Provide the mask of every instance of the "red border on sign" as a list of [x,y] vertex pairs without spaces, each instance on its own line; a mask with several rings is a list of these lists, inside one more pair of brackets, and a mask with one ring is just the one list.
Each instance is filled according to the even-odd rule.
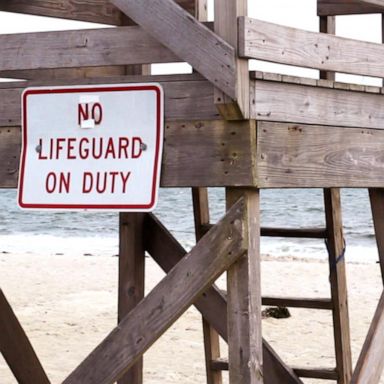
[[[159,173],[158,169],[160,160],[160,143],[162,124],[162,90],[159,85],[152,84],[150,85],[135,85],[113,86],[105,86],[85,88],[67,88],[35,89],[27,90],[23,93],[22,100],[23,124],[22,133],[23,141],[22,148],[21,163],[19,179],[19,184],[18,203],[21,208],[42,209],[73,209],[84,210],[88,209],[95,210],[106,210],[110,209],[119,210],[150,210],[154,207],[156,200],[156,193],[158,182]],[[134,204],[32,204],[23,202],[23,189],[27,147],[27,97],[31,95],[44,94],[90,93],[95,92],[115,92],[117,91],[154,91],[156,94],[156,143],[155,158],[153,171],[151,201],[147,204],[136,205]]]

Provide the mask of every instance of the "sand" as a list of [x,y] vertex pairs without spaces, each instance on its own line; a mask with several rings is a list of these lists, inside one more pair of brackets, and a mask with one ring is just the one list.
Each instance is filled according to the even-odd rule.
[[[32,342],[35,349],[52,382],[60,383],[108,333],[116,323],[117,293],[117,257],[94,257],[46,256],[2,254],[0,258],[0,284]],[[145,384],[205,383],[201,320],[199,313],[191,307],[145,355]],[[330,311],[291,309],[291,317],[287,319],[263,319],[263,334],[287,363],[297,366],[334,367],[332,320]],[[316,297],[329,297],[328,265],[323,262],[301,261],[290,258],[277,261],[267,257],[262,264],[262,290],[265,295]],[[374,264],[348,264],[348,285],[350,296],[350,306],[353,359],[357,358],[382,289],[379,266]],[[151,289],[164,275],[152,260],[147,258],[147,290]],[[5,363],[0,356],[0,384],[10,384],[16,382]],[[305,383],[319,383],[308,379]],[[220,284],[225,284],[222,277]],[[222,354],[226,355],[225,346]]]

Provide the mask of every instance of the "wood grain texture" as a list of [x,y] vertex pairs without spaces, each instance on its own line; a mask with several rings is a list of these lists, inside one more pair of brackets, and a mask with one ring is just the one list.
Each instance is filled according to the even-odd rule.
[[247,252],[227,270],[227,287],[228,339],[229,383],[234,384],[263,384],[263,364],[261,320],[261,279],[260,238],[260,200],[259,189],[246,189],[226,188],[226,198],[227,210],[240,197],[244,199],[246,210],[243,217],[244,223],[244,246]]
[[[170,270],[185,256],[187,252],[165,227],[161,223],[154,215],[151,214],[146,216],[144,232],[146,236],[145,244],[146,249],[153,258],[166,273]],[[227,317],[227,304],[226,297],[220,289],[214,285],[206,291],[194,304],[203,316],[216,330],[225,341],[228,340]],[[294,373],[279,357],[266,340],[263,340],[263,358],[264,380],[265,384],[304,384]]]
[[255,182],[254,177],[254,159],[256,138],[253,124],[247,121],[241,122],[209,121],[194,121],[196,122],[169,123],[165,125],[165,140],[161,183],[170,186],[196,186],[251,185]]
[[378,384],[384,367],[384,361],[383,357],[384,353],[384,292],[380,299],[373,319],[371,324],[354,372],[352,377],[351,384]]
[[23,384],[33,383],[36,384],[49,384],[50,382],[28,338],[15,315],[2,290],[0,288],[0,351],[15,377],[18,383]]
[[21,116],[21,93],[26,87],[33,86],[55,86],[103,84],[119,84],[143,82],[159,82],[163,86],[165,98],[165,116],[168,121],[181,120],[212,120],[220,117],[213,101],[213,86],[199,75],[191,74],[193,75],[157,76],[128,76],[88,78],[82,79],[73,79],[43,80],[23,82],[0,83],[0,126],[20,126]]
[[279,307],[279,306],[295,308],[308,308],[313,309],[332,310],[333,306],[331,299],[326,299],[320,298],[316,299],[308,298],[293,298],[283,297],[285,298],[277,297],[262,297],[262,304],[265,306],[275,306]]
[[381,58],[384,54],[384,45],[354,40],[323,33],[316,33],[270,23],[250,18],[241,18],[239,35],[244,38],[239,43],[239,54],[243,57],[268,61],[285,64],[338,72],[377,77],[384,77],[384,71]]
[[[222,116],[228,120],[237,120],[249,117],[249,76],[248,61],[236,58],[236,83],[235,96],[234,100],[229,97],[219,89],[215,89],[215,102]],[[238,46],[238,16],[247,16],[247,0],[221,0],[214,2],[214,13],[215,17],[214,24],[214,28],[215,32],[237,50]]]
[[[211,326],[207,320],[203,317],[202,321],[203,329],[204,347],[206,370],[207,384],[222,384],[222,376],[221,372],[213,370],[211,366],[212,361],[220,358],[220,342],[218,332]],[[206,188],[192,188],[192,196],[196,243],[205,235],[204,227],[210,224],[209,202],[208,189]]]
[[344,255],[345,249],[345,243],[343,234],[342,211],[340,193],[340,189],[333,188],[324,190],[324,199],[326,226],[328,233],[327,243],[330,272],[329,278],[331,287],[331,294],[333,305],[333,328],[335,344],[336,365],[338,374],[338,384],[349,384],[352,376],[352,365],[351,344],[348,300],[346,270],[346,264]]
[[[62,0],[58,1],[46,0],[2,0],[0,3],[0,11],[12,12],[51,17],[61,18],[73,20],[91,22],[114,25],[122,25],[127,23],[126,16],[115,7],[108,1],[102,0]],[[194,0],[176,0],[177,3],[193,15],[194,12]],[[134,22],[128,21],[132,24]]]
[[384,187],[384,158],[383,154],[384,134],[383,130],[370,130],[364,129],[316,126],[282,123],[258,122],[258,156],[257,165],[258,179],[257,184],[262,188],[292,188],[296,187],[305,188],[344,187]]
[[[137,26],[53,32],[46,32],[0,35],[0,49],[3,53],[0,57],[0,71],[28,70],[46,68],[72,68],[88,66],[106,66],[173,62],[177,62],[181,60],[170,51]],[[17,73],[12,73],[17,77]]]
[[369,189],[370,202],[371,206],[372,217],[373,221],[378,252],[382,277],[384,286],[384,189]]
[[[144,298],[145,288],[145,254],[143,236],[143,231],[145,214],[141,213],[131,213],[121,212],[119,216],[119,271],[118,294],[118,323]],[[142,384],[143,380],[143,359],[141,358],[136,363],[118,382],[118,384]]]
[[185,258],[178,263],[156,287],[121,322],[69,377],[65,380],[63,384],[95,384],[111,384],[117,379],[171,326],[200,295],[204,293],[223,272],[240,257],[244,254],[243,241],[243,228],[242,219],[245,207],[241,199],[226,215],[196,246]]
[[258,120],[289,122],[320,125],[384,129],[384,120],[383,95],[317,87],[269,81],[257,80],[251,83],[251,117]]
[[383,12],[384,8],[384,2],[381,0],[317,0],[317,14],[320,16],[332,16],[354,14],[381,13]]
[[161,43],[172,51],[181,59],[189,63],[195,69],[230,97],[235,98],[236,81],[235,54],[235,49],[185,11],[171,0],[148,0],[144,2],[133,0],[110,0],[113,4],[134,20],[145,30]]
[[[229,123],[222,121],[197,121],[193,122],[170,122],[166,123],[163,161],[162,162],[161,187],[224,186],[233,184],[241,186],[251,186],[256,182],[253,174],[254,170],[255,144],[255,130],[251,128],[247,122]],[[0,128],[0,160],[4,160],[0,163],[0,187],[15,188],[17,184],[21,141],[20,128]]]

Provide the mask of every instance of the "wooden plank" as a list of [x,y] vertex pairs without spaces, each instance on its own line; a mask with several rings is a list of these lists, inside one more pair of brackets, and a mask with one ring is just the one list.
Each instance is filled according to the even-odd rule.
[[[232,183],[242,186],[252,186],[256,181],[253,175],[255,151],[255,141],[253,137],[256,131],[250,128],[248,122],[227,123],[223,121],[195,121],[194,123],[186,122],[172,122],[166,123],[164,150],[162,165],[161,187],[217,186],[225,186]],[[0,128],[0,161],[0,188],[13,188],[17,186],[21,141],[20,128],[14,127],[12,128]],[[196,150],[197,146],[199,148],[198,157]]]
[[260,384],[264,383],[263,374],[262,338],[261,325],[261,290],[260,227],[260,205],[259,190],[255,189],[244,190],[232,188],[227,188],[226,192],[227,210],[241,196],[245,202],[246,209],[244,215],[244,247],[248,252],[229,268],[227,272],[227,284],[228,290],[227,295],[229,372],[229,383],[234,384]]
[[[262,237],[272,237],[295,238],[305,238],[316,239],[314,238],[325,239],[327,236],[327,230],[324,228],[298,228],[300,229],[292,228],[281,228],[265,227],[261,227],[260,231]],[[206,225],[202,226],[202,230],[204,233],[208,232],[212,225],[211,223],[210,225]]]
[[[9,71],[54,68],[73,68],[87,66],[106,66],[156,63],[177,62],[181,60],[165,47],[160,44],[138,26],[126,26],[128,27],[107,28],[67,31],[30,33],[0,35],[0,49],[3,53],[0,57],[0,71]],[[13,72],[16,77],[17,73]]]
[[[300,377],[307,378],[314,378],[326,380],[337,380],[338,376],[335,369],[319,368],[305,368],[293,367],[294,372]],[[228,371],[228,361],[223,359],[218,359],[220,360],[215,360],[212,364],[212,368],[218,371]],[[279,381],[275,383],[280,383]]]
[[110,0],[113,4],[134,20],[145,30],[180,58],[188,63],[217,87],[230,97],[235,98],[236,79],[235,58],[235,49],[181,8],[171,0],[150,0],[143,2],[132,0]]
[[317,0],[317,14],[320,16],[334,16],[341,15],[358,14],[375,13],[379,13],[383,12],[384,8],[384,2],[380,0],[329,0]]
[[[203,329],[204,345],[206,368],[207,384],[222,384],[222,376],[220,372],[212,370],[211,366],[211,362],[216,359],[220,358],[220,345],[218,332],[213,328],[205,318],[203,318]],[[210,220],[209,209],[209,200],[207,188],[192,188],[192,196],[194,217],[196,240],[197,243],[205,234],[203,227],[209,224]]]
[[[140,301],[144,298],[145,278],[145,253],[143,239],[143,227],[145,214],[141,213],[131,213],[121,212],[119,216],[119,272],[118,295],[118,322],[120,323],[127,314],[137,306]],[[143,359],[141,358],[131,368],[118,382],[120,384],[141,384],[143,381]]]
[[256,141],[254,125],[248,121],[238,122],[212,121],[194,121],[196,122],[167,123],[165,127],[165,139],[161,184],[169,186],[214,186],[233,185],[246,184],[251,185],[255,182],[253,160],[255,153],[255,145]]
[[242,57],[269,61],[284,64],[353,74],[377,77],[384,77],[384,70],[380,59],[384,54],[384,45],[354,40],[323,33],[316,33],[244,17],[240,19],[240,34],[239,55]]
[[352,377],[351,384],[378,384],[384,367],[384,361],[383,357],[384,353],[384,292],[381,297],[367,336],[365,341],[354,372]]
[[331,299],[318,298],[314,299],[308,298],[292,298],[284,297],[286,298],[270,297],[262,297],[262,305],[267,306],[279,306],[297,308],[322,309],[320,310],[332,310],[333,306]]
[[103,77],[80,79],[72,79],[44,80],[24,82],[0,83],[0,127],[20,126],[21,116],[21,94],[24,89],[29,86],[64,86],[68,85],[115,84],[122,84],[136,82],[159,82],[163,86],[165,98],[165,116],[168,121],[181,120],[211,120],[220,118],[219,114],[213,102],[213,86],[207,81],[203,79],[199,75],[194,74],[190,75],[156,76],[128,76],[108,77],[108,79]]
[[346,274],[346,265],[344,256],[345,250],[345,243],[343,234],[342,216],[340,194],[340,189],[324,189],[324,198],[326,225],[328,232],[327,244],[330,270],[330,276],[331,294],[333,305],[333,326],[335,345],[336,362],[339,384],[349,384],[352,376],[352,363],[350,333],[347,287]]
[[134,363],[185,311],[200,295],[204,293],[223,272],[240,257],[244,254],[243,241],[244,233],[242,219],[245,207],[244,201],[240,199],[226,215],[196,246],[192,251],[171,270],[168,274],[120,323],[104,340],[64,382],[64,384],[95,384],[111,384],[124,374]]
[[293,367],[294,372],[300,377],[305,378],[310,378],[326,380],[333,380],[337,381],[338,379],[338,374],[336,370],[337,369],[323,368],[310,368],[304,367],[306,368],[298,367]]
[[0,288],[0,351],[13,373],[16,379],[20,383],[49,384],[50,382],[28,338],[15,315],[2,290]]
[[[145,223],[145,241],[146,249],[153,258],[165,272],[169,272],[187,253],[185,250],[154,215],[147,215]],[[216,286],[212,286],[194,303],[195,307],[199,310],[204,317],[217,331],[224,340],[228,341],[227,316],[227,303],[226,298],[222,292]],[[263,348],[264,378],[265,384],[302,384],[302,382],[284,362],[279,357],[270,345],[263,339]]]
[[258,178],[257,185],[261,188],[299,188],[363,187],[384,187],[384,160],[382,156],[382,150],[384,143],[384,132],[380,130],[369,130],[354,128],[349,128],[314,126],[265,122],[258,122],[258,155],[257,166]]
[[258,120],[276,121],[320,125],[369,128],[384,128],[384,122],[383,95],[307,86],[260,80],[251,83],[251,117]]
[[[231,98],[219,89],[215,89],[215,102],[222,116],[228,120],[233,120],[247,118],[249,117],[249,77],[248,60],[236,59],[236,80],[235,97]],[[215,32],[237,50],[238,46],[238,25],[237,20],[238,16],[247,16],[247,0],[223,0],[214,2],[214,28]]]
[[[0,3],[0,11],[20,13],[43,16],[98,23],[114,25],[122,25],[127,23],[126,16],[113,6],[109,1],[101,0],[88,0],[85,2],[82,0],[61,0],[60,2],[47,0],[2,0]],[[194,0],[176,0],[177,3],[193,15],[194,12]],[[134,22],[130,21],[131,25]]]
[[369,189],[370,202],[376,240],[378,251],[380,263],[379,262],[383,281],[384,285],[384,189]]

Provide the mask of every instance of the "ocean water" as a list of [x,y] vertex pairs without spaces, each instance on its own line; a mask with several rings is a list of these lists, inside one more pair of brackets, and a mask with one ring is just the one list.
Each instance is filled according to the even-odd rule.
[[[101,212],[50,212],[22,211],[17,207],[15,190],[0,190],[0,253],[23,253],[53,255],[99,255],[112,256],[118,253],[118,214]],[[261,220],[263,226],[288,227],[296,228],[324,226],[324,215],[322,190],[305,190],[267,190],[261,192]],[[346,241],[346,259],[353,262],[374,262],[378,259],[367,190],[347,189],[342,191],[343,222]],[[156,214],[182,244],[189,250],[194,244],[193,221],[190,189],[161,189]],[[326,248],[322,240],[262,238],[261,247],[262,253],[277,258],[289,257],[327,259]],[[223,189],[209,189],[212,222],[217,221],[224,212],[225,201]]]

